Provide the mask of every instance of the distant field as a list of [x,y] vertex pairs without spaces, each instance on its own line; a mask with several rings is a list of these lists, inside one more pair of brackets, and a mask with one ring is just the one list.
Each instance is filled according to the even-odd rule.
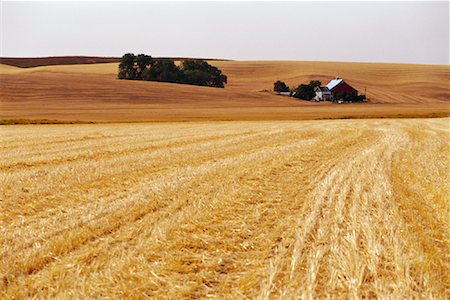
[[[41,66],[58,65],[65,65],[88,64],[108,63],[115,62],[115,63],[120,62],[121,58],[119,57],[106,57],[84,56],[57,56],[55,57],[44,57],[22,58],[0,57],[0,64],[8,65],[17,67],[26,68]],[[188,59],[186,58],[180,58],[169,58],[172,59],[177,60]]]
[[99,57],[77,56],[63,56],[59,57],[51,57],[29,58],[12,58],[0,57],[0,64],[8,65],[17,67],[26,68],[41,66],[54,65],[61,65],[84,64],[90,64],[118,62],[120,61],[120,57]]
[[[12,126],[0,128],[0,298],[118,299],[129,298],[261,298],[341,298],[444,299],[448,297],[450,243],[449,238],[449,119],[399,120],[335,120],[313,121],[207,122],[138,124],[101,124]],[[80,97],[80,90],[71,91],[67,86],[66,97]],[[37,73],[47,78],[57,73]],[[87,78],[80,86],[90,86]],[[136,83],[124,82],[125,87]],[[26,80],[40,80],[38,76]]]
[[[450,79],[449,66],[426,65],[314,62],[282,61],[211,61],[210,63],[222,69],[229,79],[229,83],[225,89],[221,89],[165,83],[126,81],[116,79],[118,64],[112,63],[45,66],[25,69],[0,64],[0,98],[1,104],[0,119],[44,119],[70,121],[122,122],[139,121],[244,120],[282,120],[334,118],[425,117],[450,116],[450,94],[448,83]],[[366,91],[371,103],[342,105],[326,103],[313,103],[275,95],[270,92],[276,79],[285,81],[291,86],[314,79],[318,79],[325,83],[337,75],[344,78],[362,93]]]

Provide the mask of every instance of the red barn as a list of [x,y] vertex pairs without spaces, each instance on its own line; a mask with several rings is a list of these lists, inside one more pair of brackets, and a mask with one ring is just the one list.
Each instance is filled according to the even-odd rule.
[[337,94],[350,94],[356,96],[358,95],[358,91],[354,88],[348,84],[342,79],[338,77],[335,78],[337,79],[332,80],[328,83],[326,87],[330,90],[335,100]]

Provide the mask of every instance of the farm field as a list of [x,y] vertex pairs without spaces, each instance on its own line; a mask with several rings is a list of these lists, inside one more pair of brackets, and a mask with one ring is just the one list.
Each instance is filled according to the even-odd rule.
[[287,121],[183,122],[154,123],[9,126],[2,127],[0,137],[0,298],[151,298],[259,298],[264,299],[306,297],[356,298],[361,297],[446,299],[449,295],[450,212],[449,205],[449,118],[431,119],[400,119]]
[[[105,122],[220,120],[293,120],[331,118],[428,117],[448,117],[450,113],[449,101],[450,93],[448,86],[450,75],[448,65],[422,65],[366,63],[310,62],[294,61],[209,61],[213,65],[219,67],[228,77],[228,84],[222,89],[167,83],[117,80],[118,63],[59,65],[23,68],[0,64],[0,119],[45,119],[66,121]],[[366,92],[371,103],[338,105],[329,103],[314,103],[276,95],[270,92],[276,80],[282,80],[292,87],[313,80],[321,80],[324,85],[337,75],[343,78],[362,93]]]

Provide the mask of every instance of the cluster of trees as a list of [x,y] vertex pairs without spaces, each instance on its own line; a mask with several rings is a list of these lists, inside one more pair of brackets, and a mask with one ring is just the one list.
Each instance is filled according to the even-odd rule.
[[227,81],[227,76],[223,74],[218,68],[210,65],[205,61],[201,60],[184,60],[178,67],[172,59],[155,59],[148,55],[142,54],[136,55],[130,53],[123,55],[119,66],[118,79],[141,80],[167,82],[190,84],[197,85],[223,88]]
[[312,80],[309,84],[300,84],[295,90],[294,97],[306,100],[312,100],[315,96],[314,88],[317,86],[319,87],[321,86],[321,82],[316,80]]
[[317,86],[321,86],[321,82],[319,81],[312,81],[311,80],[309,84],[300,84],[298,87],[291,90],[286,84],[286,83],[279,80],[274,83],[274,91],[278,93],[283,92],[292,92],[292,96],[302,99],[307,100],[311,100],[315,95],[314,88]]
[[363,102],[366,100],[366,96],[364,95],[359,95],[341,92],[337,92],[334,96],[335,100],[342,100],[346,102]]
[[[300,84],[297,88],[291,89],[283,82],[278,80],[274,84],[274,91],[279,93],[282,92],[291,92],[291,95],[294,97],[305,100],[311,100],[315,97],[315,93],[314,88],[319,87],[323,84],[319,81],[315,80],[310,81],[308,84]],[[334,96],[335,101],[340,100],[348,102],[362,102],[366,99],[366,95],[358,95],[347,93],[341,92],[337,92]]]

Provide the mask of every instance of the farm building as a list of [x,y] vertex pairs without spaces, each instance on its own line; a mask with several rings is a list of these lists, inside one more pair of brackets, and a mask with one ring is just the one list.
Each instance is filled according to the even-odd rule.
[[358,96],[358,91],[354,88],[345,82],[342,78],[337,77],[330,81],[326,86],[322,87],[316,87],[314,91],[316,95],[313,100],[320,101],[327,101],[340,100],[336,98],[344,94],[349,94],[354,96]]
[[314,98],[312,99],[315,101],[329,101],[333,100],[333,96],[331,92],[328,88],[329,87],[322,87],[316,86],[314,89],[315,94],[316,94]]
[[326,87],[330,90],[334,97],[337,93],[342,93],[351,94],[356,96],[358,95],[358,91],[354,88],[348,84],[342,79],[338,77],[335,78],[337,79],[332,80],[328,83]]

